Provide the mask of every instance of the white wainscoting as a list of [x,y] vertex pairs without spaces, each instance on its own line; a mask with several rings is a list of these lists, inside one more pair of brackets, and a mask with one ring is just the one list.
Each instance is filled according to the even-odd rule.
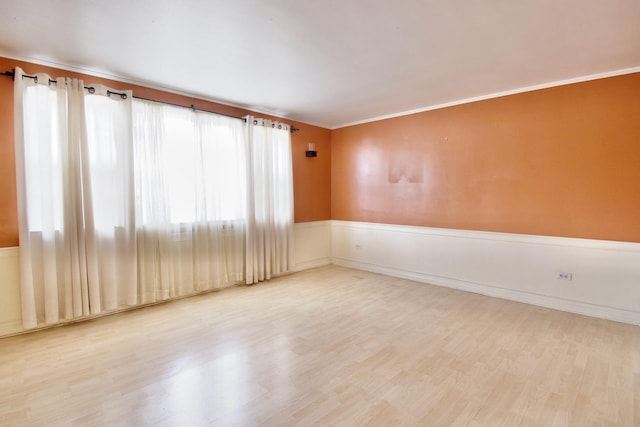
[[332,221],[326,221],[319,221],[299,223],[295,224],[295,232],[293,265],[294,271],[300,271],[321,266],[331,264],[331,225]]
[[8,248],[0,248],[0,336],[12,334],[22,331],[20,291],[19,272],[19,247],[10,247]]
[[[19,274],[19,247],[10,247],[8,248],[0,248],[0,337],[22,332]],[[294,270],[299,271],[330,264],[331,221],[318,221],[295,224],[294,230]]]
[[[370,271],[576,313],[640,325],[640,244],[632,243],[483,232],[339,221],[318,221],[295,224],[294,270],[299,271],[332,263]],[[19,278],[19,251],[17,247],[0,248],[0,336],[21,332]],[[572,273],[572,281],[557,280],[559,271]]]
[[[640,324],[640,244],[635,243],[497,233],[340,221],[332,221],[332,262],[336,264],[389,275],[575,313],[633,324]],[[572,273],[572,281],[558,280],[558,272]]]

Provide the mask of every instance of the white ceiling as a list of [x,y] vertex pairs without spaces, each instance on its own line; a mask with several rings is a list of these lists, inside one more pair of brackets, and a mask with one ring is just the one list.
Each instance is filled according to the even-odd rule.
[[228,0],[0,0],[0,55],[67,68],[192,95],[331,128],[388,115],[533,86],[640,67],[640,0]]

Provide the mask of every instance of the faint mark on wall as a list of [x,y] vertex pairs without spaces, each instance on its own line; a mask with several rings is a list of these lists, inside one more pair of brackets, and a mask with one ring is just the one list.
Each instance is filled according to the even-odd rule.
[[405,150],[394,150],[389,154],[388,171],[388,182],[393,184],[401,182],[416,183],[424,183],[424,157],[422,152],[415,150]]

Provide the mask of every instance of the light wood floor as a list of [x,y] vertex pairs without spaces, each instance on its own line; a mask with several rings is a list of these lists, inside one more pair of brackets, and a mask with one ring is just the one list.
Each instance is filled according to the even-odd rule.
[[252,287],[241,287],[77,324],[0,340],[0,426],[88,426],[314,425],[539,426],[640,426],[640,327],[590,318],[334,266],[295,274]]

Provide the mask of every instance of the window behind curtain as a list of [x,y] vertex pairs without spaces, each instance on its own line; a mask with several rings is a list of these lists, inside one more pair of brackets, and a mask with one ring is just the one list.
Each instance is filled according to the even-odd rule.
[[246,217],[246,161],[244,124],[241,120],[148,101],[135,100],[133,104],[133,132],[136,211],[138,280],[141,302],[145,303],[227,286],[243,279],[244,246]]
[[147,101],[134,102],[134,134],[136,181],[136,197],[138,201],[138,226],[162,223],[184,224],[214,221],[239,221],[245,218],[246,157],[243,139],[243,124],[241,120]]
[[[60,231],[63,227],[63,154],[64,147],[60,135],[58,115],[65,113],[59,109],[59,94],[47,86],[39,85],[25,87],[23,98],[24,122],[24,139],[29,142],[24,145],[25,157],[26,204],[29,208],[27,215],[28,228],[30,232],[42,231],[45,222],[52,224],[52,229]],[[31,143],[35,141],[40,143]]]
[[239,119],[146,101],[132,99],[132,95],[110,99],[106,86],[88,95],[81,80],[60,78],[56,85],[44,74],[39,81],[24,80],[19,69],[15,85],[19,122],[16,133],[16,153],[20,191],[21,223],[20,227],[23,312],[25,328],[93,314],[126,306],[137,305],[223,287],[246,280],[252,283],[289,270],[293,214],[290,139],[288,126],[279,137],[272,123],[259,123],[264,128],[251,133],[252,125]]

